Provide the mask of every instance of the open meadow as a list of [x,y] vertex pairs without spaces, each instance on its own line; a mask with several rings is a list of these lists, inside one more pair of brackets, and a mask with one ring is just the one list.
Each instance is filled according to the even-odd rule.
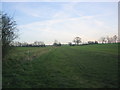
[[93,45],[73,46],[60,46],[56,47],[52,46],[46,47],[15,47],[5,59],[2,64],[3,72],[3,88],[117,88],[118,86],[118,44],[95,44],[97,45]]

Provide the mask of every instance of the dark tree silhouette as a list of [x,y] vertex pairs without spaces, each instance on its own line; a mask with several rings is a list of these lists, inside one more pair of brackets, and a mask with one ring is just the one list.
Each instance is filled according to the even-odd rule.
[[18,29],[16,27],[17,23],[16,25],[16,21],[13,20],[13,17],[11,17],[4,13],[0,13],[0,17],[1,15],[0,20],[2,20],[0,23],[0,30],[2,30],[2,38],[1,36],[2,42],[2,53],[3,57],[7,54],[10,49],[10,45],[12,41],[18,37],[17,33]]
[[76,45],[80,45],[78,44],[81,43],[81,38],[79,37],[74,37],[76,38],[72,41],[75,42]]
[[95,41],[95,44],[98,44],[98,41]]
[[61,46],[61,43],[56,40],[55,40],[53,44],[53,46]]
[[68,45],[72,46],[72,43],[70,42],[69,41]]
[[88,41],[88,44],[98,44],[98,41]]

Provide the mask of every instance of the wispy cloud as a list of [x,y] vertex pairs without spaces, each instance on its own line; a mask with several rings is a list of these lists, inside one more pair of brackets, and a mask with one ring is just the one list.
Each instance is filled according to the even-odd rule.
[[46,2],[45,3],[41,2],[37,3],[9,3],[5,5],[8,6],[9,6],[11,11],[15,9],[16,9],[17,13],[17,19],[19,23],[19,29],[21,34],[20,37],[20,41],[33,42],[37,40],[42,41],[43,41],[47,44],[52,44],[55,39],[56,39],[62,43],[67,43],[73,40],[75,38],[74,37],[78,36],[82,38],[82,41],[93,40],[98,40],[100,37],[108,35],[113,35],[118,33],[117,30],[117,9],[116,11],[117,5],[114,3],[88,3],[68,2],[62,3],[64,2],[54,2],[50,3]]
[[[48,38],[50,43],[54,41],[53,40],[57,39],[58,40],[62,42],[63,43],[67,43],[68,41],[72,41],[75,36],[81,36],[84,41],[89,40],[96,40],[100,38],[98,37],[102,37],[104,32],[107,32],[108,35],[109,31],[108,30],[109,26],[107,26],[107,24],[103,22],[98,20],[93,16],[83,16],[85,17],[74,18],[58,19],[51,20],[40,22],[36,22],[24,25],[21,25],[20,27],[22,31],[23,29],[23,37],[27,36],[28,32],[30,36],[31,35],[35,36],[33,41],[38,39],[38,37],[41,37],[42,40],[47,41]],[[101,30],[102,28],[102,32]],[[101,33],[103,34],[100,34]]]

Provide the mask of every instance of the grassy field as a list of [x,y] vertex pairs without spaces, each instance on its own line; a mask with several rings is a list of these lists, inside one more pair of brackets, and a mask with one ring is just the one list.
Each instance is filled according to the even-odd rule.
[[18,47],[13,50],[5,59],[3,62],[3,88],[54,88],[117,88],[118,86],[118,44],[100,44],[96,45],[76,46],[71,46],[51,47],[43,47],[45,48],[37,47]]

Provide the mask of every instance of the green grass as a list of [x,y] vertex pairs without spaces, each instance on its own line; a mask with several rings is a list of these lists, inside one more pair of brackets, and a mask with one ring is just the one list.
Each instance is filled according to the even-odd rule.
[[38,48],[32,47],[33,48],[23,47],[17,47],[15,50],[11,52],[12,53],[5,58],[7,59],[3,61],[3,88],[31,88],[117,88],[118,86],[118,44],[100,44],[98,45],[75,46],[71,46],[53,47],[48,47],[42,48],[36,47]]

